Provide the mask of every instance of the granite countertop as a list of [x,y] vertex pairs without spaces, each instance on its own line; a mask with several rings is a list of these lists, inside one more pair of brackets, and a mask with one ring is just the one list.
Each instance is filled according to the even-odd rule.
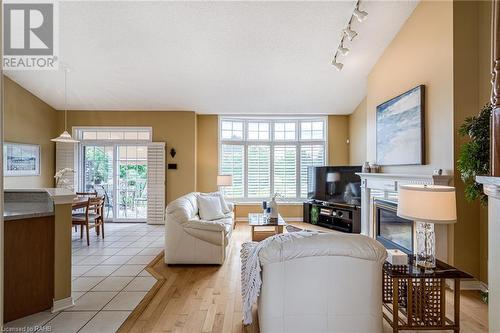
[[46,203],[42,202],[4,202],[4,221],[18,220],[23,219],[38,217],[53,216],[54,214],[53,208],[51,204]]

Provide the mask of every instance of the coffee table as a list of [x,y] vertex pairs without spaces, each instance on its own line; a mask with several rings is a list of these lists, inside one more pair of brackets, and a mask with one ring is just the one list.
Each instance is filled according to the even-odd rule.
[[250,224],[252,235],[252,241],[259,241],[276,234],[283,233],[283,227],[287,225],[283,218],[279,214],[277,219],[270,219],[267,214],[254,213],[250,213],[248,216],[249,226]]

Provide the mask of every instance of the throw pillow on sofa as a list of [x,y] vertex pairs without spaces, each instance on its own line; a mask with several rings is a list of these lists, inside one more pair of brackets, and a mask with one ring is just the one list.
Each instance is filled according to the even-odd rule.
[[224,212],[223,212],[220,199],[216,196],[204,195],[200,195],[197,197],[199,212],[200,219],[209,221],[219,219],[224,217]]
[[201,193],[198,195],[203,196],[209,196],[218,197],[220,201],[222,210],[224,214],[227,214],[231,212],[231,211],[224,197],[221,192],[213,192],[209,193]]

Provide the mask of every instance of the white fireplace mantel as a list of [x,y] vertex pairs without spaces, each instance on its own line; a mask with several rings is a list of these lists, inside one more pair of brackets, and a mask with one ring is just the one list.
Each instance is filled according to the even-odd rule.
[[372,210],[372,191],[377,190],[386,193],[396,193],[400,185],[408,184],[449,185],[454,176],[448,175],[437,175],[415,174],[401,174],[379,173],[357,173],[361,179],[361,205],[362,209],[361,214],[361,233],[374,238],[374,228]]
[[500,177],[495,177],[481,176],[476,178],[476,182],[483,184],[484,193],[488,196],[488,283],[489,295],[488,299],[489,317],[489,332],[500,332],[500,318],[498,315],[500,312]]

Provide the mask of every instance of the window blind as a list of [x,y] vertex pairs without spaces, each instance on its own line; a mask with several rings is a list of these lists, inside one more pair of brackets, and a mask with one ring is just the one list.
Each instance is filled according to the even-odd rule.
[[247,184],[248,192],[247,196],[250,198],[264,198],[270,196],[271,184],[271,165],[270,146],[266,145],[249,145],[247,154],[248,158],[248,186]]
[[165,208],[165,160],[165,143],[149,143],[147,151],[147,187],[148,185],[147,194],[147,224],[164,224],[165,222],[164,216]]
[[245,150],[243,145],[231,145],[225,144],[221,146],[220,157],[220,173],[224,175],[233,175],[233,182],[232,186],[224,188],[225,195],[234,198],[240,198],[244,197],[244,188],[245,154]]
[[308,172],[308,168],[312,166],[321,166],[325,165],[324,150],[324,145],[302,145],[300,149],[300,194],[301,198],[307,198]]
[[296,157],[296,146],[281,146],[279,145],[274,147],[274,191],[280,194],[285,198],[296,198],[297,180]]
[[[65,168],[69,168],[75,170],[74,174],[69,172],[65,174],[64,179],[57,187],[65,187],[74,190],[76,189],[77,179],[77,172],[78,174],[77,165],[78,165],[75,161],[76,155],[75,153],[76,145],[72,143],[66,143],[56,142],[56,172],[57,172]],[[63,185],[60,184],[67,184]]]

